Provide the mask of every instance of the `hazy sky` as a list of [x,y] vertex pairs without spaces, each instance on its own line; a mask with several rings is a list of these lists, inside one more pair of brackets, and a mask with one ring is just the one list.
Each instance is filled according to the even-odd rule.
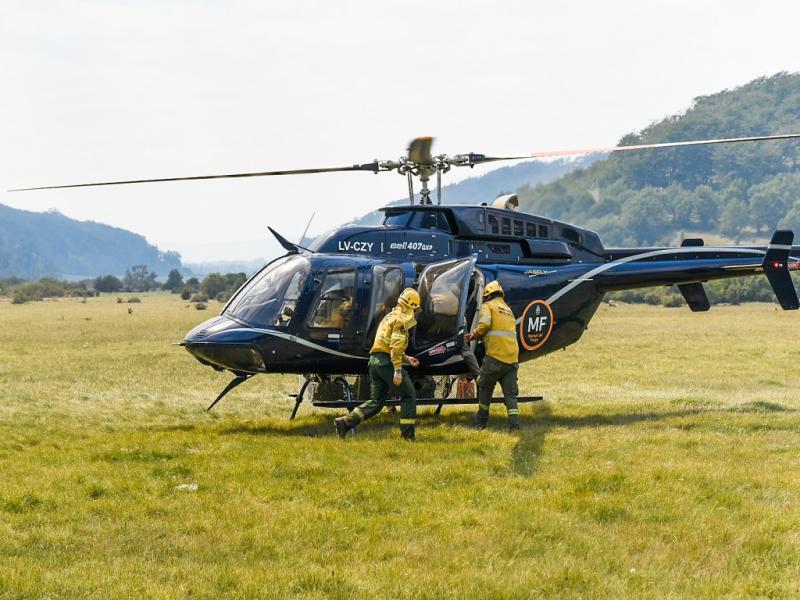
[[[800,70],[800,3],[793,1],[651,1],[495,2],[459,1],[213,2],[133,1],[32,2],[1,0],[0,15],[0,189],[79,182],[342,165],[400,157],[411,137],[434,134],[437,152],[525,153],[537,150],[614,144],[624,134],[689,106],[692,98],[743,84],[758,76]],[[134,230],[162,248],[179,250],[187,260],[249,259],[275,252],[266,225],[297,240],[312,212],[317,212],[310,232],[317,233],[404,195],[406,181],[395,174],[346,173],[340,174],[142,185],[8,194],[0,191],[0,203],[31,210],[56,209],[73,218],[93,220]],[[480,172],[453,172],[449,182]]]

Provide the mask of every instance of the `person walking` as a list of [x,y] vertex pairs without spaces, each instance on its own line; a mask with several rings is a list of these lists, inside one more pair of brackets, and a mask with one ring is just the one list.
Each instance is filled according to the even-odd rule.
[[495,386],[499,382],[501,386],[507,411],[509,432],[519,430],[519,411],[517,402],[518,390],[518,362],[519,350],[517,341],[515,316],[504,300],[504,292],[498,281],[491,281],[484,289],[479,321],[476,329],[464,336],[466,342],[482,338],[486,348],[486,354],[481,367],[478,383],[478,410],[471,420],[475,428],[484,429],[488,421],[491,400]]
[[417,291],[407,287],[399,296],[397,306],[383,318],[378,327],[374,342],[370,351],[369,370],[371,398],[347,415],[333,420],[337,436],[344,438],[349,430],[380,412],[393,388],[399,391],[401,400],[400,419],[401,436],[407,440],[415,440],[416,394],[412,381],[403,366],[403,362],[415,367],[420,365],[418,360],[405,354],[409,340],[409,330],[416,325],[416,313],[420,308],[420,297]]

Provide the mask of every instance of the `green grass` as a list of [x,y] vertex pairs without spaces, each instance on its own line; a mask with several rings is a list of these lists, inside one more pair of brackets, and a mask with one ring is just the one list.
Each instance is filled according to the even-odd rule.
[[[798,314],[781,312],[770,305],[716,307],[704,315],[660,307],[603,306],[580,344],[520,368],[522,393],[545,395],[546,402],[524,406],[520,436],[505,434],[503,410],[498,408],[487,432],[465,427],[470,409],[446,408],[440,419],[425,412],[415,445],[400,442],[395,415],[380,416],[343,443],[333,436],[332,413],[302,407],[297,421],[287,421],[297,376],[262,376],[239,387],[209,415],[204,409],[228,380],[170,344],[212,311],[197,312],[172,295],[144,295],[132,314],[112,297],[0,306],[0,598],[106,597],[336,597],[797,597],[800,592],[800,396]],[[196,483],[197,491],[183,491],[177,486]]]

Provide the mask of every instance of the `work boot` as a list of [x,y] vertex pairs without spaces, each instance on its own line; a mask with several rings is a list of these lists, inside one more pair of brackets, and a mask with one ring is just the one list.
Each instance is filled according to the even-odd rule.
[[515,433],[519,432],[520,428],[519,424],[517,423],[510,423],[508,427],[508,432],[511,433]]
[[334,420],[334,425],[337,436],[341,439],[345,439],[346,435],[350,428],[345,417],[340,417],[335,419]]
[[472,415],[470,422],[471,427],[475,429],[482,430],[486,428],[487,422],[482,416],[480,412],[479,412]]
[[415,425],[401,425],[401,435],[404,440],[411,441],[415,441]]

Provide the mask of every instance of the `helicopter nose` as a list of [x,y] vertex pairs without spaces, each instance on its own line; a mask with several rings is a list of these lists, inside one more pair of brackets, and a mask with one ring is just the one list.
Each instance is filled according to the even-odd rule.
[[199,325],[187,333],[181,345],[201,363],[212,367],[218,370],[228,370],[238,373],[253,373],[264,372],[266,368],[264,359],[259,349],[253,342],[259,336],[258,332],[243,327],[237,322],[222,316],[218,316]]

